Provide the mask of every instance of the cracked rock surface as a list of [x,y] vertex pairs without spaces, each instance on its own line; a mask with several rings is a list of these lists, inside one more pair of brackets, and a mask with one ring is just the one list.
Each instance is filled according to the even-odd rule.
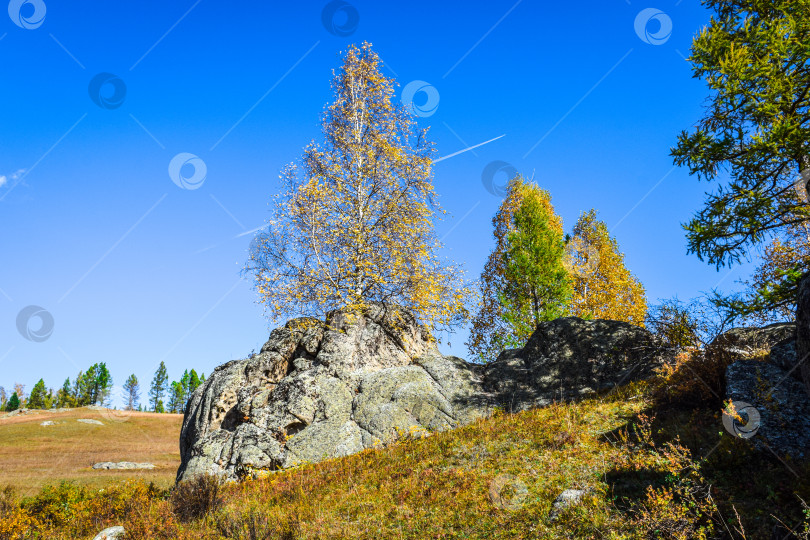
[[404,431],[417,436],[462,426],[489,415],[496,405],[515,412],[555,401],[576,399],[645,377],[662,362],[660,349],[650,332],[625,322],[600,320],[588,321],[573,317],[542,323],[523,349],[508,350],[485,366],[440,353],[429,333],[408,314],[376,304],[363,316],[335,310],[324,322],[313,319],[296,319],[273,331],[259,354],[247,359],[231,361],[217,368],[189,400],[180,438],[181,462],[177,477],[178,482],[206,472],[234,479],[260,471],[269,471],[351,454],[393,440]]
[[486,389],[496,394],[498,404],[510,412],[547,405],[553,402],[579,399],[597,392],[605,392],[632,381],[648,377],[664,360],[664,351],[649,331],[625,322],[608,320],[584,320],[574,316],[541,323],[523,348],[506,350],[493,362],[486,365],[483,382]]
[[726,397],[728,401],[752,405],[756,410],[757,418],[740,417],[737,425],[743,425],[742,421],[751,424],[742,426],[752,434],[748,439],[760,450],[768,454],[773,453],[780,457],[789,456],[794,459],[806,459],[810,443],[810,399],[801,383],[792,377],[784,370],[769,362],[754,360],[740,360],[728,366],[726,370]]
[[365,316],[339,311],[330,313],[326,322],[310,319],[295,319],[273,331],[258,355],[242,360],[235,360],[218,367],[189,400],[180,438],[181,462],[177,477],[178,482],[206,472],[234,479],[257,470],[272,471],[304,463],[348,455],[395,438],[398,431],[434,432],[463,425],[490,413],[494,400],[481,390],[481,366],[441,354],[426,329],[418,325],[410,315],[375,304]]

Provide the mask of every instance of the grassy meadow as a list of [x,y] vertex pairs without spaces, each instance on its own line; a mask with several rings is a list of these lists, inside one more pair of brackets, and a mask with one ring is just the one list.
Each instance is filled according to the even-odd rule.
[[[103,487],[129,479],[138,479],[168,488],[173,483],[180,460],[178,444],[182,415],[77,408],[61,412],[39,411],[4,418],[0,415],[0,486],[11,485],[22,495],[34,495],[46,484],[52,484],[64,480],[95,488]],[[155,470],[92,470],[92,464],[106,461],[125,461],[154,463]],[[77,419],[91,419],[103,422],[103,426],[80,423]],[[45,421],[52,421],[55,425],[41,426]]]

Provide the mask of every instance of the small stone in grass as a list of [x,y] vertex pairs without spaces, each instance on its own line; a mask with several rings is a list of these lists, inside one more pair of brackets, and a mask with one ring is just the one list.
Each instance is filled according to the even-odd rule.
[[125,532],[124,527],[120,526],[113,526],[115,527],[110,527],[103,530],[97,535],[95,536],[93,540],[114,540],[120,538]]

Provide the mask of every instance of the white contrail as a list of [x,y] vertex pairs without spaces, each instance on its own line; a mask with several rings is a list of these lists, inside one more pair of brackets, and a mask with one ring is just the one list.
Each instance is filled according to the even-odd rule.
[[474,149],[494,141],[499,139],[505,136],[505,134],[502,135],[489,140],[467,148],[451,154],[439,158],[433,161],[433,163],[437,163],[444,160],[449,158]]

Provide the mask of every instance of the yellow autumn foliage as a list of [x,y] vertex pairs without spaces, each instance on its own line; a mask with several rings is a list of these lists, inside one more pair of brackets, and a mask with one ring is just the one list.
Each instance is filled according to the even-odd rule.
[[[810,224],[806,220],[786,226],[781,236],[774,237],[769,245],[763,250],[761,262],[754,272],[751,280],[742,282],[752,291],[761,290],[784,281],[786,272],[796,267],[807,267],[810,262]],[[795,304],[791,302],[784,302],[773,307],[773,309],[756,312],[751,317],[752,323],[765,324],[778,320],[793,320],[795,316]]]
[[[564,264],[571,278],[573,295],[568,306],[568,315],[591,319],[607,319],[624,321],[643,327],[647,311],[647,301],[643,285],[626,267],[617,242],[610,234],[605,223],[597,219],[595,209],[581,215],[573,230],[573,234],[567,237]],[[562,219],[555,213],[549,192],[517,176],[509,182],[506,195],[492,221],[495,246],[485,265],[480,278],[477,311],[472,320],[470,336],[466,344],[472,355],[482,361],[494,360],[503,349],[522,345],[531,335],[531,331],[518,331],[504,319],[504,309],[498,294],[505,289],[505,253],[508,235],[514,228],[514,214],[527,196],[535,197],[542,205],[552,227],[562,235],[563,227]]]
[[430,328],[446,328],[458,324],[465,314],[463,301],[467,295],[461,269],[438,258],[439,245],[432,222],[441,213],[432,184],[433,144],[426,139],[427,129],[418,129],[410,114],[394,101],[394,81],[380,73],[380,59],[368,43],[348,48],[341,70],[333,74],[334,102],[326,108],[322,121],[323,143],[310,142],[299,165],[288,165],[282,175],[286,191],[276,199],[268,229],[257,236],[252,247],[247,270],[253,273],[260,298],[272,319],[292,315],[320,316],[333,309],[343,308],[362,311],[372,302],[392,303],[404,307]]
[[647,311],[647,302],[644,288],[640,281],[625,267],[624,256],[619,249],[618,242],[610,236],[607,225],[596,218],[596,211],[592,209],[582,214],[576,224],[567,245],[568,250],[567,267],[572,278],[574,292],[570,308],[571,315],[587,318],[625,321],[643,327]]

